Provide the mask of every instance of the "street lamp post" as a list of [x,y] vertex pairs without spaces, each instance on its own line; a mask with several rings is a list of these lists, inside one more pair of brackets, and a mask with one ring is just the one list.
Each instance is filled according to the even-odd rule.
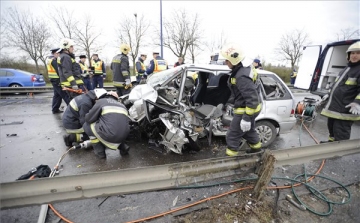
[[162,25],[162,0],[160,0],[160,39],[161,53],[161,57],[164,58],[163,51],[163,40]]

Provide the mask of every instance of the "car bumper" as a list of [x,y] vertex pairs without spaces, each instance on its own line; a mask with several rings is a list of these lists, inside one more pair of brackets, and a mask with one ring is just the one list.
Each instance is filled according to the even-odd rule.
[[294,119],[287,122],[283,122],[279,123],[280,128],[280,132],[279,133],[281,134],[290,132],[292,130],[296,123],[296,119],[294,117]]
[[[33,83],[33,86],[36,87],[42,86],[46,86],[46,83],[35,83],[37,82]],[[31,86],[30,85],[30,87],[31,87]]]

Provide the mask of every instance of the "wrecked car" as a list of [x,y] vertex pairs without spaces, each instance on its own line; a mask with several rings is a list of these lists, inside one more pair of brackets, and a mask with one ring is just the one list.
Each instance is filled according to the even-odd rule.
[[[157,142],[169,151],[181,154],[184,149],[189,147],[195,150],[199,150],[198,139],[207,137],[210,144],[212,136],[225,136],[233,116],[232,109],[232,104],[227,103],[231,93],[227,85],[230,70],[227,66],[219,65],[192,65],[186,64],[150,75],[145,84],[141,84],[134,87],[130,94],[122,97],[123,102],[128,108],[133,127],[137,129],[142,136]],[[279,134],[289,132],[295,124],[294,109],[295,104],[293,94],[282,80],[274,73],[263,70],[258,70],[258,74],[263,103],[261,112],[256,119],[256,128],[264,148],[269,146]]]

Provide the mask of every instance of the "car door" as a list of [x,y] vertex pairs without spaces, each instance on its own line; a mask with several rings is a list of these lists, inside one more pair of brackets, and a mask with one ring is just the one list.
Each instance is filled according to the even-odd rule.
[[312,45],[310,46],[305,46],[303,49],[303,53],[301,61],[299,64],[299,68],[297,74],[297,76],[295,82],[294,87],[308,90],[314,73],[317,62],[321,53],[322,47],[321,45]]

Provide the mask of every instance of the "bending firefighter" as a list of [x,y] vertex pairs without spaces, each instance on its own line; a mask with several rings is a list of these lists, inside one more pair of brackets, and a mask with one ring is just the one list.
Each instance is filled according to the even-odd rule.
[[85,115],[88,113],[95,103],[97,99],[107,93],[106,89],[98,88],[99,89],[91,90],[84,94],[80,95],[71,100],[64,113],[62,117],[63,125],[65,129],[68,134],[63,136],[65,144],[69,147],[73,146],[74,142],[78,143],[90,139],[84,132],[83,125],[85,122]]
[[75,55],[73,54],[74,50],[74,42],[70,39],[61,39],[60,46],[60,50],[59,48],[60,54],[57,59],[58,69],[60,79],[60,83],[62,87],[71,88],[67,92],[70,98],[71,99],[82,93],[83,89],[83,82],[81,78],[81,70],[80,65],[76,63],[75,59]]
[[231,70],[231,74],[228,80],[228,85],[231,92],[231,96],[228,102],[234,104],[234,111],[233,109],[234,116],[226,136],[227,147],[226,154],[232,156],[238,155],[242,138],[246,140],[251,149],[246,152],[250,153],[257,152],[261,150],[261,143],[258,135],[255,129],[255,119],[261,111],[261,101],[258,88],[257,75],[255,68],[250,65],[245,67],[242,62],[244,60],[245,56],[241,48],[235,44],[231,43],[224,46],[221,51],[222,56],[226,59],[225,63]]
[[118,102],[118,97],[116,93],[112,92],[101,96],[94,106],[85,117],[85,123],[83,127],[85,131],[89,137],[95,153],[98,157],[102,159],[106,158],[105,148],[109,148],[114,150],[119,149],[122,156],[128,154],[129,147],[124,143],[130,131],[129,123],[128,112],[126,108],[122,103]]
[[130,93],[132,85],[131,83],[130,76],[130,70],[128,54],[130,52],[130,48],[129,45],[125,44],[121,44],[120,48],[121,54],[116,55],[113,59],[111,65],[111,69],[113,73],[113,84],[117,90],[117,92],[118,96],[122,96],[126,94]]
[[324,108],[320,114],[328,117],[327,126],[328,124],[329,137],[328,142],[350,139],[351,131],[351,127],[354,121],[360,121],[360,40],[350,46],[346,52],[347,54],[348,66],[340,72],[329,94],[325,95],[322,99],[322,101],[328,100]]

